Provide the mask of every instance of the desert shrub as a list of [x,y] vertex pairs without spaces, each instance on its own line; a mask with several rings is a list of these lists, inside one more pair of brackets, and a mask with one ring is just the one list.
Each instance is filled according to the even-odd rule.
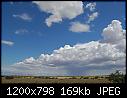
[[89,77],[85,77],[82,79],[89,79]]
[[44,79],[49,79],[49,77],[47,76],[45,76]]
[[72,76],[71,79],[76,79],[76,77],[74,76]]
[[83,75],[82,77],[81,75],[80,79],[84,79]]
[[11,76],[6,76],[5,79],[13,79],[15,77]]
[[99,77],[100,76],[95,76],[94,79],[98,79]]
[[108,78],[109,80],[110,81],[114,83],[125,83],[125,74],[124,76],[122,72],[121,74],[119,70],[118,69],[115,73],[111,73]]

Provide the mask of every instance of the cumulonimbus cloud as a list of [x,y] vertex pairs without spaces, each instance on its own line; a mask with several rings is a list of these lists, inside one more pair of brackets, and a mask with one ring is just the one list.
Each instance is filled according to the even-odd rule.
[[[125,49],[126,45],[125,30],[124,31],[121,25],[121,22],[117,20],[113,20],[106,28],[105,27],[102,33],[103,39],[99,41],[93,41],[86,43],[77,44],[73,46],[67,45],[65,45],[65,46],[55,50],[50,54],[42,54],[37,58],[36,59],[32,57],[26,59],[20,62],[11,65],[11,67],[14,71],[19,73],[20,72],[20,74],[25,74],[40,75],[59,75],[57,74],[64,75],[89,75],[104,74],[108,74],[117,69],[118,70],[119,69],[123,71],[125,74],[125,62],[126,56]],[[33,71],[35,73],[32,73],[32,69]],[[23,73],[21,71],[22,69],[23,71]]]

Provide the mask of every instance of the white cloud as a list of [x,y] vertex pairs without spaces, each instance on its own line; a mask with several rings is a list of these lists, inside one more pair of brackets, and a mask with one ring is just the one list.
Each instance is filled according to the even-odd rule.
[[114,20],[110,23],[112,24],[107,25],[109,26],[105,28],[104,27],[102,35],[104,39],[103,41],[109,43],[116,45],[117,48],[123,51],[125,51],[126,47],[125,49],[126,45],[126,30],[123,29],[120,21],[116,20]]
[[21,20],[30,21],[32,20],[32,17],[26,13],[23,13],[18,15],[14,14],[13,17],[23,19]]
[[21,29],[17,30],[13,33],[18,34],[23,34],[28,33],[28,30],[26,29]]
[[52,24],[53,23],[58,23],[62,21],[62,20],[67,18],[68,19],[72,19],[79,15],[83,13],[83,2],[81,1],[60,1],[62,2],[56,1],[33,1],[33,3],[37,4],[40,10],[44,12],[52,14],[45,20],[45,21],[48,27],[49,25],[49,28]]
[[92,20],[93,21],[98,17],[99,13],[97,12],[96,12],[92,13],[92,14],[87,17],[89,17],[88,22],[89,24]]
[[111,24],[107,25],[109,26],[107,27],[103,30],[102,36],[103,36],[105,41],[108,42],[112,43],[117,42],[123,39],[125,39],[125,33],[126,31],[122,29],[122,27],[121,22],[117,20],[113,20]]
[[[126,42],[124,43],[112,43],[117,40],[120,42],[126,38],[120,35],[126,31],[122,29],[121,24],[118,20],[113,20],[111,24],[103,30],[102,35],[105,38],[100,41],[92,41],[87,43],[77,44],[73,46],[67,45],[65,45],[65,46],[53,51],[51,54],[42,54],[37,58],[36,59],[32,57],[26,59],[20,62],[11,65],[11,67],[15,73],[16,75],[16,71],[19,74],[23,74],[42,75],[86,75],[87,75],[108,74],[115,71],[116,69],[118,70],[119,69],[123,71],[124,74],[125,72],[125,67],[126,53],[120,48],[118,48],[119,44],[124,44],[125,47]],[[114,40],[108,41],[111,38],[115,39]],[[112,32],[114,35],[113,37],[111,34]],[[119,34],[118,35],[118,36],[115,35]],[[110,36],[110,38],[107,37]],[[124,47],[123,47],[124,49],[126,48]],[[1,71],[4,72],[4,71],[5,70]],[[51,67],[54,66],[56,67]],[[23,69],[23,73],[22,71]]]
[[7,46],[11,46],[15,43],[14,42],[5,40],[2,40],[2,44],[9,45]]
[[90,26],[87,24],[83,24],[79,22],[73,22],[70,28],[69,29],[70,31],[75,32],[89,32],[90,30]]
[[93,3],[89,3],[86,5],[87,6],[85,7],[90,9],[90,11],[94,11],[96,8],[96,3],[94,2]]

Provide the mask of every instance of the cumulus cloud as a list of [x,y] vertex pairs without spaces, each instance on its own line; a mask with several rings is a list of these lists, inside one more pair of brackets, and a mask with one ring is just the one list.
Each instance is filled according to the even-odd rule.
[[121,22],[117,20],[113,20],[111,24],[107,25],[109,26],[107,27],[103,30],[102,36],[103,36],[105,41],[107,42],[114,43],[118,42],[123,39],[125,39],[125,35],[126,31],[122,29],[122,27]]
[[33,3],[34,3],[38,6],[40,10],[44,12],[52,14],[45,20],[45,21],[48,27],[49,27],[53,24],[51,23],[58,23],[62,21],[62,20],[67,18],[68,19],[72,19],[83,13],[83,2],[81,1],[60,1],[62,2],[56,1],[47,1],[49,2],[45,1],[33,1]]
[[110,23],[112,24],[107,25],[109,26],[105,28],[104,27],[102,35],[104,39],[103,38],[103,42],[110,43],[116,45],[116,49],[117,47],[120,51],[121,50],[125,52],[126,47],[125,49],[126,45],[126,30],[123,29],[120,21],[116,20],[114,20]]
[[99,13],[97,12],[95,12],[88,16],[89,18],[87,22],[90,23],[92,21],[93,21],[98,17]]
[[[117,39],[120,42],[125,39],[125,34],[124,36],[125,30],[122,29],[121,22],[120,22],[117,20],[113,20],[110,25],[104,29],[102,33],[103,39],[100,41],[93,41],[86,43],[77,44],[73,46],[67,45],[65,45],[65,46],[55,50],[50,54],[42,54],[37,58],[36,59],[32,57],[26,59],[20,62],[19,62],[12,65],[11,66],[12,69],[21,74],[25,74],[25,72],[26,72],[33,75],[59,75],[57,74],[64,75],[97,75],[108,74],[115,71],[116,69],[118,70],[119,69],[123,71],[124,74],[125,72],[125,67],[126,53],[120,47],[119,49],[119,44],[124,44],[125,47],[125,43],[116,43]],[[111,33],[113,33],[114,36],[113,37]],[[55,67],[51,67],[54,66],[55,64]],[[107,37],[110,36],[110,38]],[[124,49],[126,48],[124,47],[123,47]],[[23,70],[23,72],[20,71]],[[114,40],[109,40],[112,39]]]
[[94,2],[93,3],[89,3],[86,5],[87,6],[85,7],[90,9],[90,11],[94,11],[96,8],[96,3]]
[[75,32],[89,32],[90,30],[90,26],[88,24],[84,24],[79,22],[73,22],[69,29],[70,31]]
[[2,40],[2,44],[9,45],[7,46],[11,46],[15,43],[14,42],[5,40]]
[[17,15],[19,14],[16,15],[15,13],[13,16],[15,18],[19,18],[26,21],[31,21],[32,19],[32,17],[26,13],[22,13],[22,14]]

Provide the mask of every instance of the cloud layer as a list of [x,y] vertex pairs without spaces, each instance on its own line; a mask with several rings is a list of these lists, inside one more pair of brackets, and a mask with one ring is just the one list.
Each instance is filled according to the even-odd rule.
[[46,24],[48,24],[46,25],[50,27],[52,24],[53,23],[58,23],[62,21],[64,19],[72,19],[79,15],[83,13],[83,2],[81,1],[72,1],[74,2],[70,1],[60,1],[62,2],[54,1],[47,2],[45,1],[36,1],[32,2],[34,3],[38,6],[41,11],[51,14],[45,21]]
[[[125,48],[126,45],[125,30],[122,29],[121,22],[117,20],[113,20],[106,28],[105,27],[102,33],[103,39],[99,41],[92,41],[87,43],[77,44],[73,46],[67,45],[65,45],[65,46],[55,50],[50,54],[42,54],[37,58],[36,59],[32,57],[26,59],[20,62],[11,65],[11,72],[9,73],[24,75],[96,75],[100,74],[100,75],[104,74],[108,74],[114,71],[119,69],[123,71],[125,74],[125,61],[126,57]],[[5,72],[9,72],[7,68],[2,70],[3,74]]]

